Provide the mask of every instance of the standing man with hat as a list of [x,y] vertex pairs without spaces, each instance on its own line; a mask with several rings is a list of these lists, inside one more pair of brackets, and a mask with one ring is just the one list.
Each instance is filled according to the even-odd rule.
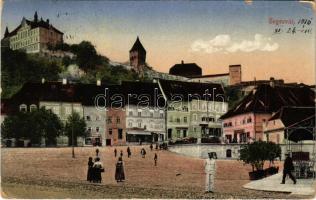
[[209,158],[207,160],[206,158],[205,164],[206,182],[205,188],[205,192],[214,192],[214,182],[216,171],[216,164],[215,160],[217,157],[215,152],[210,152],[212,153],[208,153]]

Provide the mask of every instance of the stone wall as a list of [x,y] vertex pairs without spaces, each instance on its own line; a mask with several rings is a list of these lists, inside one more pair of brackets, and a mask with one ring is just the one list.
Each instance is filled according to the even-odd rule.
[[[240,150],[240,144],[189,144],[187,145],[175,145],[169,146],[169,151],[177,153],[183,155],[195,157],[202,158],[204,159],[208,157],[208,152],[216,152],[218,159],[237,159],[239,158]],[[292,144],[291,147],[292,151],[298,151],[309,152],[310,154],[310,159],[313,154],[313,149],[315,144],[311,143],[307,144]],[[287,147],[285,144],[281,144],[282,156],[282,161],[285,157],[285,155]],[[230,150],[231,152],[231,157],[227,157],[229,153]]]

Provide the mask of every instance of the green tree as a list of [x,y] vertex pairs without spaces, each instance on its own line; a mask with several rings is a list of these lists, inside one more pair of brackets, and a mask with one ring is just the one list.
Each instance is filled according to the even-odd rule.
[[37,128],[40,132],[41,136],[45,138],[45,142],[46,146],[56,145],[56,138],[62,133],[63,125],[61,121],[56,114],[54,114],[51,110],[47,110],[44,108],[40,108],[39,110],[32,112],[33,117],[34,119],[37,123]]
[[69,139],[69,145],[72,145],[72,135],[73,133],[74,145],[77,146],[77,138],[80,137],[86,137],[87,135],[86,127],[86,123],[84,119],[80,117],[80,116],[78,113],[74,112],[68,118],[65,125],[65,133]]
[[9,49],[4,49],[1,53],[1,89],[2,87],[1,97],[8,98],[14,94],[24,83],[30,81],[37,82],[44,78],[47,80],[57,80],[59,76],[58,75],[62,70],[61,66],[56,62],[40,56],[36,55],[29,55],[22,51],[16,51]]
[[76,55],[76,62],[80,68],[86,71],[92,70],[102,63],[102,61],[101,56],[97,54],[97,52],[95,48],[90,42],[86,41],[82,41],[81,43],[72,45],[71,46],[70,48],[72,52]]
[[32,144],[40,144],[42,138],[45,138],[47,145],[56,145],[56,137],[61,133],[62,129],[62,123],[58,117],[50,110],[46,110],[43,108],[30,112],[20,112],[15,115],[11,115],[5,118],[4,122],[1,125],[1,132],[3,138],[15,138],[16,140],[23,139],[30,139]]
[[273,162],[276,158],[280,158],[281,154],[281,150],[280,146],[272,142],[258,141],[242,146],[240,152],[240,160],[241,160],[246,164],[250,164],[254,172],[255,168],[257,170],[263,170],[264,162],[267,161]]

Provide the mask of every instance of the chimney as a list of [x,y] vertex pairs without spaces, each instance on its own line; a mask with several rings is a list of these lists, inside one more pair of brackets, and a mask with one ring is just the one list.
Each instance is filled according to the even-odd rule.
[[45,82],[45,78],[42,78],[41,81],[43,85]]
[[96,83],[98,85],[96,86],[101,86],[101,80],[99,78]]
[[270,77],[270,85],[273,89],[275,86],[275,81],[274,77]]
[[184,61],[182,59],[181,62],[182,66],[184,63]]
[[65,85],[67,84],[67,79],[65,78],[62,79],[62,84]]

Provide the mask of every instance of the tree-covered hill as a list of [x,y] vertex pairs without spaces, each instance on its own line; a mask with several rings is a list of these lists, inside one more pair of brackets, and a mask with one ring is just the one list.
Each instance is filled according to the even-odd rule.
[[62,44],[48,48],[52,51],[57,51],[59,50],[74,53],[73,57],[66,56],[62,58],[52,58],[48,56],[44,56],[37,54],[27,54],[23,51],[14,51],[10,49],[2,49],[1,54],[1,98],[8,98],[20,89],[23,84],[30,81],[37,82],[41,81],[43,77],[46,81],[56,81],[61,79],[63,74],[65,74],[69,65],[76,65],[83,72],[81,76],[74,81],[85,83],[95,83],[97,79],[111,84],[115,84],[125,80],[136,80],[140,78],[138,76],[134,71],[127,68],[122,65],[112,65],[107,57],[98,54],[94,46],[89,41],[83,41],[78,44]]

